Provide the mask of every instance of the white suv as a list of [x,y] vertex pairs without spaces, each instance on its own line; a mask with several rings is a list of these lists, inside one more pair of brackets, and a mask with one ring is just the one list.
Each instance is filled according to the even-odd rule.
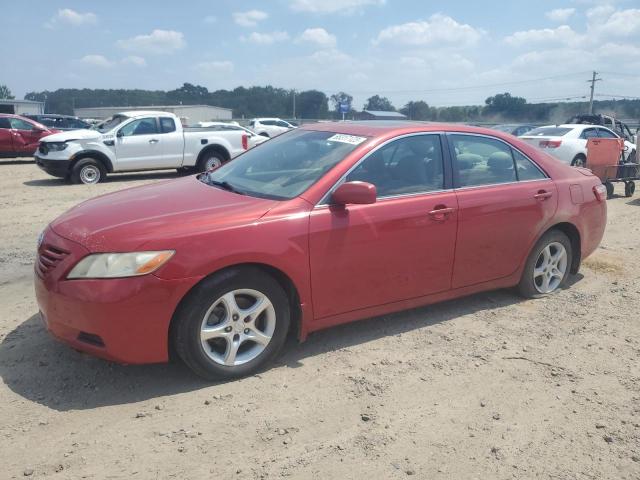
[[249,123],[249,128],[258,134],[267,137],[274,137],[297,127],[285,121],[278,118],[254,118]]

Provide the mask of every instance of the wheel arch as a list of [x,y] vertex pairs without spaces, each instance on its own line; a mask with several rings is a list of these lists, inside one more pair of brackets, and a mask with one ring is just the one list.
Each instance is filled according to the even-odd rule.
[[168,330],[168,349],[170,358],[177,358],[173,341],[174,336],[173,331],[179,311],[190,297],[192,293],[201,283],[215,275],[220,275],[232,270],[253,269],[259,269],[266,273],[275,279],[285,292],[289,303],[291,314],[291,318],[288,336],[300,339],[302,328],[302,312],[300,304],[300,298],[298,289],[289,275],[280,269],[269,264],[253,262],[249,262],[226,266],[207,275],[189,289],[189,290],[182,298],[176,307],[171,319]]
[[114,171],[112,162],[105,154],[96,150],[84,150],[75,154],[70,164],[69,168],[69,172],[71,172],[75,166],[77,162],[85,158],[91,158],[101,162],[107,173],[111,173]]
[[215,152],[220,154],[225,162],[230,160],[231,156],[228,150],[223,146],[219,144],[211,144],[213,145],[208,145],[200,151],[197,158],[196,165],[200,164],[205,155],[210,152]]

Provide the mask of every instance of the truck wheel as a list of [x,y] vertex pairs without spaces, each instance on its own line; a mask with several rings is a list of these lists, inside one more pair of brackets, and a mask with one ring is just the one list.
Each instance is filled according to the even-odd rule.
[[204,153],[198,162],[198,171],[201,172],[207,171],[218,167],[222,165],[225,161],[223,157],[217,152],[213,151],[209,151]]
[[607,182],[604,184],[606,189],[607,194],[607,198],[612,198],[614,193],[614,187],[612,183],[611,182]]
[[230,379],[250,375],[268,363],[278,354],[285,342],[290,322],[290,309],[286,293],[274,278],[262,271],[254,268],[234,268],[214,275],[204,280],[191,291],[176,312],[172,332],[172,338],[176,351],[185,364],[200,376],[208,380]]
[[625,183],[625,196],[627,197],[632,197],[635,191],[635,184],[633,181],[629,181]]
[[571,166],[578,167],[585,167],[586,163],[586,157],[582,154],[577,154],[572,161]]
[[96,184],[103,180],[106,176],[106,170],[100,162],[90,158],[85,158],[78,161],[73,167],[70,178],[72,183],[77,184]]

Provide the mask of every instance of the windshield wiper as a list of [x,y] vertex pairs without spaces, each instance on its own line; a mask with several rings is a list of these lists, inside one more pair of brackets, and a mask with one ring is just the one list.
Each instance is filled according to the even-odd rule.
[[226,181],[219,181],[208,179],[207,183],[210,185],[218,187],[231,192],[243,195],[247,194],[243,191],[237,188],[228,182]]

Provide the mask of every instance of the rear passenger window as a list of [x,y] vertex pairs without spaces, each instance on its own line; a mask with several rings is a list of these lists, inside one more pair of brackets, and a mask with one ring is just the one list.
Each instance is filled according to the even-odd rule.
[[173,119],[168,117],[160,117],[161,134],[162,133],[170,133],[176,131],[176,127],[175,123]]
[[10,129],[12,127],[8,118],[4,117],[5,118],[0,118],[0,128],[6,129]]
[[500,141],[485,137],[455,134],[450,136],[452,142],[453,152],[458,174],[458,187],[479,186],[515,182],[517,179],[510,147]]
[[442,190],[444,187],[443,158],[440,140],[440,135],[419,135],[402,138],[392,142],[375,151],[361,163],[347,176],[346,181],[362,181],[370,183],[376,186],[378,197],[392,196]]
[[522,154],[516,150],[512,150],[516,164],[517,168],[517,174],[518,180],[522,181],[543,179],[547,178],[545,174],[530,160]]

